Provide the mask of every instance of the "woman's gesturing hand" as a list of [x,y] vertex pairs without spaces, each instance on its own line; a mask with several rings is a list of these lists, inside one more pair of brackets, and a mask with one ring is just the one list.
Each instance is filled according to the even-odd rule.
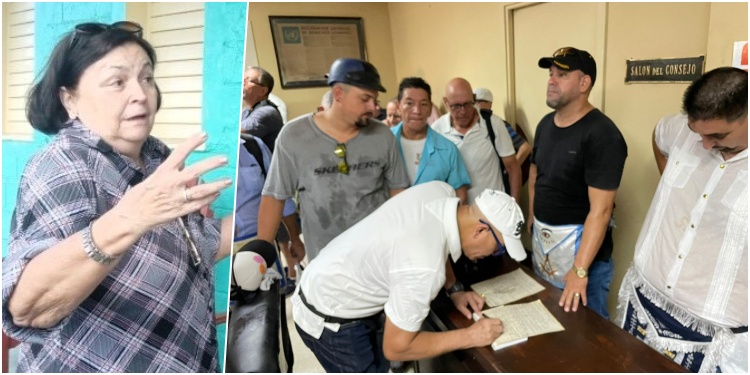
[[218,181],[206,183],[200,183],[199,177],[208,172],[226,165],[228,159],[224,156],[218,156],[205,159],[185,167],[185,161],[189,154],[206,141],[207,136],[204,132],[193,136],[175,148],[169,157],[158,167],[154,173],[142,182],[129,189],[114,209],[117,214],[132,225],[135,231],[142,234],[159,225],[198,210],[214,201],[218,196],[221,190],[231,185],[231,179],[223,179]]

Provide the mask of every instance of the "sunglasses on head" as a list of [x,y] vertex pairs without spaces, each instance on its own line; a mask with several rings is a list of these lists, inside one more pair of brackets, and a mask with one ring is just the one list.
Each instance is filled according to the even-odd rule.
[[336,146],[333,152],[341,159],[338,164],[338,172],[344,174],[348,175],[349,169],[348,164],[346,160],[346,148],[345,144],[341,143]]
[[110,24],[100,23],[96,22],[79,24],[75,26],[73,35],[70,44],[70,48],[72,48],[79,37],[83,35],[89,35],[87,36],[95,35],[108,30],[120,30],[131,34],[140,38],[143,36],[143,29],[140,24],[130,21],[120,21]]

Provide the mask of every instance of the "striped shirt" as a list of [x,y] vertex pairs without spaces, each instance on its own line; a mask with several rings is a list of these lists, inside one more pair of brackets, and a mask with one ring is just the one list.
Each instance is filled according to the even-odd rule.
[[[16,326],[7,308],[7,303],[25,266],[32,258],[80,230],[117,204],[127,189],[151,175],[169,154],[168,147],[150,136],[141,149],[144,168],[118,153],[80,123],[74,122],[61,130],[52,142],[32,158],[25,168],[20,184],[17,203],[11,222],[8,256],[3,262],[2,308],[3,331],[21,343],[18,372],[205,372],[218,370],[216,333],[213,321],[214,291],[213,261],[205,261],[197,267],[192,266],[184,233],[176,220],[149,231],[126,252],[120,262],[74,311],[51,328],[43,329]],[[186,224],[204,260],[213,259],[219,243],[220,222],[195,213],[189,215]]]

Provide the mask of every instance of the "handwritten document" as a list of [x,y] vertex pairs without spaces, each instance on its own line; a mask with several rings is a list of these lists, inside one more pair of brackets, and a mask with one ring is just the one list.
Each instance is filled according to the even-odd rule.
[[482,312],[487,317],[499,319],[503,321],[504,333],[492,343],[492,349],[497,350],[524,341],[529,337],[565,330],[564,328],[542,303],[540,299],[535,301],[528,303],[496,307]]
[[486,304],[491,307],[502,306],[516,301],[544,290],[544,287],[519,268],[512,272],[474,284],[470,287],[477,293],[484,296]]

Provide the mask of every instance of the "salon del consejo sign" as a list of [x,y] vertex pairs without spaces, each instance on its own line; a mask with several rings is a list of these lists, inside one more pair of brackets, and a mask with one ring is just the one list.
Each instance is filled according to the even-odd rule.
[[633,60],[631,59],[626,61],[626,72],[625,83],[690,83],[700,78],[704,71],[704,66],[705,56],[699,56],[697,57],[662,59],[639,60]]

